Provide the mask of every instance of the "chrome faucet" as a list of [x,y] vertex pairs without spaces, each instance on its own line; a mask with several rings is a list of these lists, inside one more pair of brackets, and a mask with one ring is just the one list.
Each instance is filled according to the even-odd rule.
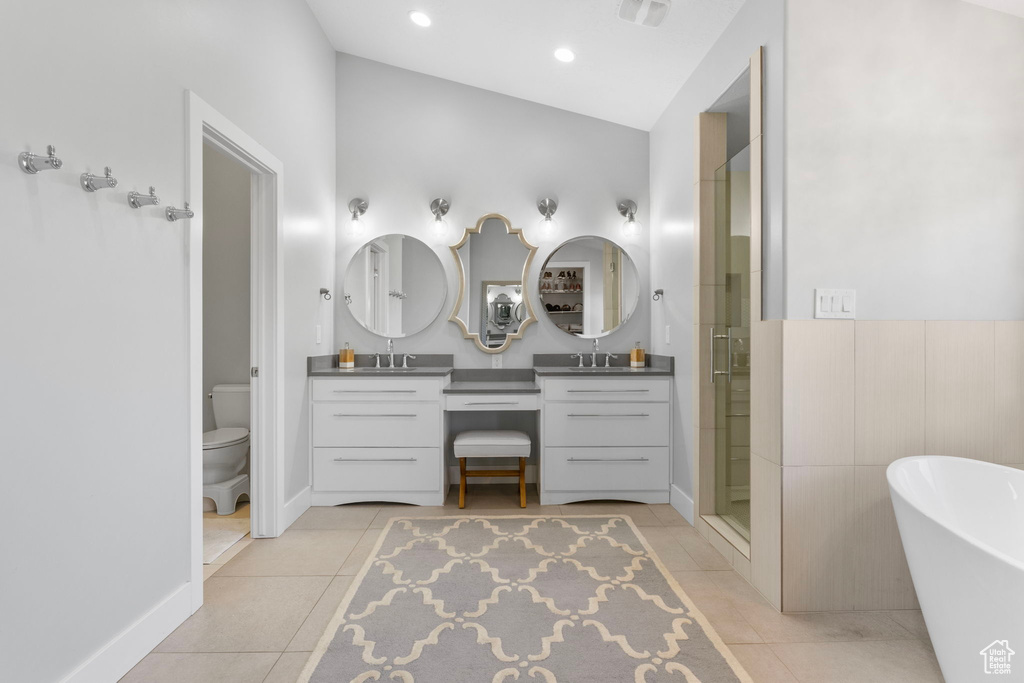
[[614,358],[614,359],[618,359],[618,356],[614,354],[608,353],[606,353],[605,362],[604,367],[607,368],[611,367],[610,364],[610,360]]
[[579,358],[579,364],[577,367],[583,368],[584,366],[583,362],[584,354],[582,353],[575,353],[577,354],[573,354],[569,357],[572,359],[577,358]]
[[387,351],[389,358],[389,367],[393,368],[395,367],[394,356],[394,345],[393,340],[389,338],[387,341]]
[[370,356],[375,359],[375,368],[379,368],[381,367],[380,362],[380,353],[375,353]]
[[594,338],[593,342],[593,346],[591,356],[591,367],[598,367],[597,357],[599,350],[599,342],[598,338]]
[[417,356],[406,353],[403,356],[403,361],[402,368],[408,368],[408,359],[416,360]]

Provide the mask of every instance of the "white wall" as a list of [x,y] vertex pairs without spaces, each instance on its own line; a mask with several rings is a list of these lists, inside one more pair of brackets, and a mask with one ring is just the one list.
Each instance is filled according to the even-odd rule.
[[[642,279],[638,314],[601,344],[605,349],[626,351],[637,340],[649,340],[649,230],[635,242],[624,242],[619,229],[623,220],[616,210],[617,201],[626,197],[637,201],[640,221],[648,224],[649,135],[645,132],[339,53],[337,62],[338,206],[346,206],[356,195],[368,199],[370,207],[363,217],[371,235],[356,240],[345,233],[345,220],[339,220],[337,263],[346,265],[355,251],[373,235],[400,232],[416,236],[433,246],[449,274],[448,302],[438,319],[424,332],[396,343],[398,351],[456,354],[457,367],[491,367],[491,358],[463,338],[456,325],[447,321],[459,283],[447,245],[458,240],[464,227],[472,226],[480,216],[493,212],[503,213],[539,247],[529,283],[536,313],[543,318],[502,354],[504,367],[531,367],[533,353],[572,353],[591,345],[562,332],[542,316],[535,289],[541,265],[556,245],[573,236],[599,233],[621,244],[637,265]],[[335,304],[337,347],[351,341],[358,353],[384,351],[385,340],[364,331],[340,303]],[[545,195],[558,197],[560,233],[547,241],[540,240],[536,202]],[[447,219],[453,230],[444,245],[430,237],[430,201],[439,195],[452,201]],[[344,265],[338,265],[339,283],[344,275]]]
[[250,194],[251,172],[210,145],[203,145],[203,182],[204,208],[203,262],[203,431],[215,429],[212,401],[207,397],[216,384],[248,384],[250,364],[250,247],[251,219]]
[[[129,209],[124,194],[154,185],[165,205],[185,201],[185,90],[190,88],[281,159],[285,166],[285,325],[287,470],[292,493],[306,483],[305,356],[318,352],[313,329],[321,310],[318,288],[333,283],[335,165],[334,52],[302,0],[182,0],[173,3],[99,0],[89,3],[4,3],[0,34],[0,92],[5,93],[0,121],[0,196],[4,196],[4,226],[0,233],[0,378],[0,437],[4,471],[0,481],[0,516],[7,521],[0,567],[0,600],[4,636],[0,639],[0,680],[51,681],[61,679],[188,581],[187,224],[166,222],[159,208]],[[41,151],[54,143],[66,167],[29,177],[18,169],[15,156],[23,150]],[[117,190],[86,194],[77,183],[81,171],[101,172],[109,164],[121,182]],[[330,312],[321,317],[330,341]]]
[[[771,318],[783,317],[783,244],[782,240],[783,158],[783,68],[784,0],[748,0],[651,131],[651,250],[651,287],[665,289],[664,299],[655,303],[651,312],[653,352],[676,356],[675,451],[673,458],[673,481],[685,495],[692,497],[693,432],[691,355],[693,347],[693,195],[694,121],[698,113],[707,110],[745,69],[757,46],[765,46],[764,131],[764,317]],[[665,343],[665,325],[671,326],[671,343]]]
[[814,287],[856,288],[860,319],[1022,319],[1024,313],[1024,120],[1024,19],[954,0],[789,0],[787,18],[786,97],[787,314],[793,318],[812,318]]

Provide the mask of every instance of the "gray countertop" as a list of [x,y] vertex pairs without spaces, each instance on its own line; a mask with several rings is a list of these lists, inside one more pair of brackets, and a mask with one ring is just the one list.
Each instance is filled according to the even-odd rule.
[[537,377],[590,377],[613,378],[634,378],[638,376],[672,376],[673,372],[671,368],[648,367],[636,369],[619,367],[605,368],[601,367],[595,368],[586,367],[581,369],[574,367],[561,367],[550,366],[534,368]]
[[398,369],[394,370],[370,368],[354,368],[346,369],[335,367],[314,369],[307,371],[309,377],[353,378],[402,377],[406,378],[419,377],[430,377],[447,376],[453,372],[453,367],[437,367],[416,367],[406,370]]

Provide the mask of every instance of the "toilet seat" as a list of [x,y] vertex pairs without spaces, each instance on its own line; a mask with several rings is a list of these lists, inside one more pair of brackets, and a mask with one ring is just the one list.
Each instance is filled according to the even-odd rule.
[[240,443],[248,439],[250,432],[245,428],[236,427],[232,428],[222,428],[203,433],[203,450],[208,450],[230,446]]

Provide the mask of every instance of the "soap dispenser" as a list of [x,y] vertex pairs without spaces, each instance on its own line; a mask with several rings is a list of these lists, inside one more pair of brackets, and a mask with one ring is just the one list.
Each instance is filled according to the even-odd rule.
[[345,347],[339,351],[339,368],[348,369],[354,368],[354,349],[350,348],[349,343],[346,342]]

